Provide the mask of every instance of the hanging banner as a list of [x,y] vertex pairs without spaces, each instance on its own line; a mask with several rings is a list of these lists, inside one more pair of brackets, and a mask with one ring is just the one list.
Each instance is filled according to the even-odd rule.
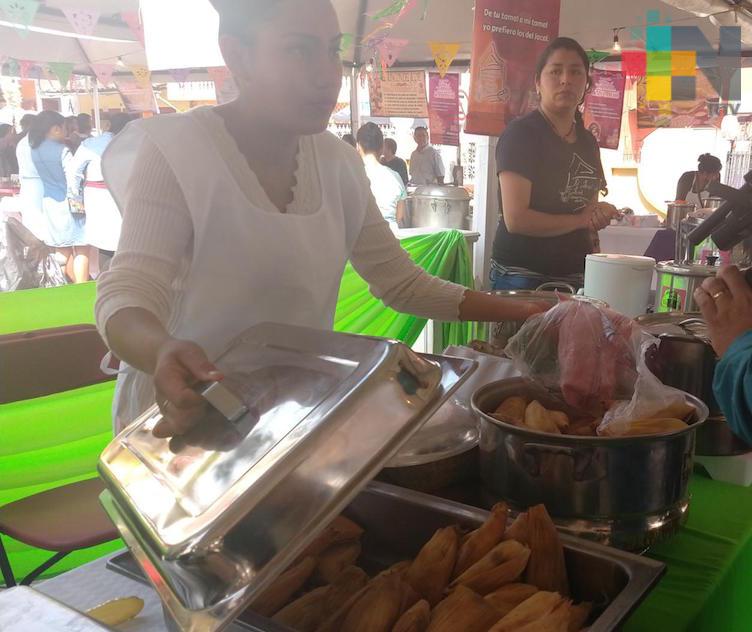
[[585,98],[583,116],[585,126],[595,137],[600,147],[607,149],[617,149],[619,142],[622,120],[624,101],[625,75],[619,71],[609,71],[594,69],[591,73],[591,88]]
[[56,76],[62,88],[64,89],[68,83],[73,70],[74,64],[67,62],[49,62],[49,70]]
[[534,81],[535,65],[538,57],[548,44],[558,35],[560,0],[476,0],[475,4],[470,92],[465,130],[469,133],[494,136],[500,134],[510,120],[533,109],[536,104]]
[[376,13],[371,16],[372,19],[377,20],[394,15],[401,14],[408,2],[408,0],[393,0],[391,4],[382,10]]
[[713,103],[718,104],[719,96],[703,73],[698,72],[695,78],[695,100],[685,101],[676,100],[668,101],[652,101],[647,99],[647,79],[643,77],[635,79],[637,87],[637,124],[639,128],[668,128],[719,127],[725,113],[723,107],[717,108],[711,114],[708,104]]
[[408,44],[408,40],[404,39],[390,38],[386,38],[377,45],[377,48],[382,69],[390,68],[396,61],[398,56],[403,48]]
[[28,33],[28,28],[31,24],[39,8],[40,4],[39,0],[0,0],[0,8],[6,17],[7,21],[23,25],[25,29],[15,29],[20,36],[25,37]]
[[151,78],[149,69],[145,66],[137,65],[129,65],[128,68],[133,75],[136,80],[141,86],[151,88]]
[[145,45],[144,29],[140,19],[139,13],[134,11],[135,12],[121,12],[120,16],[144,47]]
[[371,116],[378,117],[391,117],[424,118],[428,116],[426,97],[425,72],[421,71],[389,71],[381,76],[375,72],[369,73],[368,78],[370,98]]
[[436,72],[429,72],[429,97],[428,110],[430,141],[432,145],[440,145],[459,146],[460,125],[459,120],[459,75],[454,73],[443,75]]
[[156,101],[151,85],[145,86],[134,80],[117,79],[116,84],[121,97],[127,111],[133,113],[154,112],[158,112]]
[[31,77],[31,70],[34,65],[34,61],[24,60],[20,60],[19,63],[20,67],[19,69],[20,73],[20,77],[26,79]]
[[99,19],[100,11],[69,7],[60,9],[78,34],[85,35],[92,35]]
[[460,48],[460,43],[437,42],[429,41],[428,44],[432,54],[435,63],[441,77],[447,73],[449,67],[455,58]]
[[113,64],[93,63],[90,66],[100,84],[104,87],[106,87],[111,84],[115,66]]

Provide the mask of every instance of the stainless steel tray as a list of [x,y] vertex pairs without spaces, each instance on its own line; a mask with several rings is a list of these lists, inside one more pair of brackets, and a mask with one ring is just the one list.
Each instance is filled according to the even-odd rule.
[[[359,563],[369,570],[379,570],[401,560],[413,557],[438,527],[456,523],[472,529],[476,527],[489,515],[486,511],[424,494],[381,483],[371,483],[350,504],[344,513],[364,527],[363,552]],[[603,632],[619,629],[664,574],[666,565],[656,561],[568,536],[562,536],[573,599],[578,601],[587,600],[601,605],[589,627],[589,632]],[[250,617],[251,622],[235,621],[233,629],[267,632],[289,632],[289,628],[260,617]],[[109,561],[108,568],[135,578],[133,561],[127,552]]]
[[107,488],[102,497],[103,505],[159,592],[164,603],[183,630],[206,632],[222,629],[258,592],[262,591],[343,508],[475,368],[471,360],[417,355],[403,344],[389,340],[265,323],[247,330],[216,362],[227,378],[208,392],[212,408],[193,432],[171,440],[157,439],[150,432],[161,416],[155,407],[121,433],[101,455],[99,467]]

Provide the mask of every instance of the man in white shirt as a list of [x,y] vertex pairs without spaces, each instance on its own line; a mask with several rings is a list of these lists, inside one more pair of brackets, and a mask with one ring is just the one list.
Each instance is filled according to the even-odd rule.
[[401,178],[397,173],[380,162],[384,141],[383,135],[379,127],[372,122],[368,122],[359,129],[356,136],[358,149],[362,157],[373,195],[382,214],[392,228],[405,227],[405,201],[407,194]]
[[415,128],[414,133],[414,139],[417,145],[416,150],[412,153],[410,161],[410,170],[411,182],[415,185],[435,184],[433,183],[444,184],[445,168],[439,151],[428,143],[429,139],[427,128],[420,126]]

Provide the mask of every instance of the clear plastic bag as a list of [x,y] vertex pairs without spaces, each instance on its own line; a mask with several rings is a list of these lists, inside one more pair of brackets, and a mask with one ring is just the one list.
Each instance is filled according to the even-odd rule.
[[561,302],[549,311],[529,319],[507,345],[505,352],[520,372],[558,395],[569,405],[586,415],[604,419],[599,427],[599,434],[610,425],[650,416],[684,399],[680,391],[663,385],[649,370],[644,359],[645,351],[659,340],[646,332],[629,318],[611,310],[598,307],[583,300],[570,300]]

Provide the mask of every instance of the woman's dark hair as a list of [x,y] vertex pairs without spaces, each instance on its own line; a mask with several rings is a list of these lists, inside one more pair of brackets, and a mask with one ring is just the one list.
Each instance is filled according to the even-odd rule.
[[357,133],[357,141],[364,153],[380,155],[383,147],[384,139],[381,129],[374,122],[368,122],[361,126]]
[[33,121],[28,134],[29,143],[32,148],[38,148],[45,139],[50,129],[56,126],[64,126],[65,118],[56,111],[46,110],[39,113]]
[[114,114],[110,117],[110,132],[114,135],[116,135],[122,131],[123,129],[133,118],[129,113],[123,112],[119,112]]
[[706,173],[716,173],[721,171],[722,165],[720,159],[708,153],[698,156],[698,171]]
[[397,151],[397,145],[396,141],[392,138],[385,138],[384,140],[384,144],[389,146],[392,153],[396,155]]
[[[541,54],[536,63],[535,75],[536,81],[540,80],[543,70],[552,54],[558,50],[568,50],[577,53],[581,59],[587,76],[586,93],[590,88],[591,84],[590,69],[590,60],[584,48],[574,39],[567,37],[556,37],[546,48]],[[579,128],[584,129],[584,125],[582,115],[578,108],[575,112],[575,119]]]

